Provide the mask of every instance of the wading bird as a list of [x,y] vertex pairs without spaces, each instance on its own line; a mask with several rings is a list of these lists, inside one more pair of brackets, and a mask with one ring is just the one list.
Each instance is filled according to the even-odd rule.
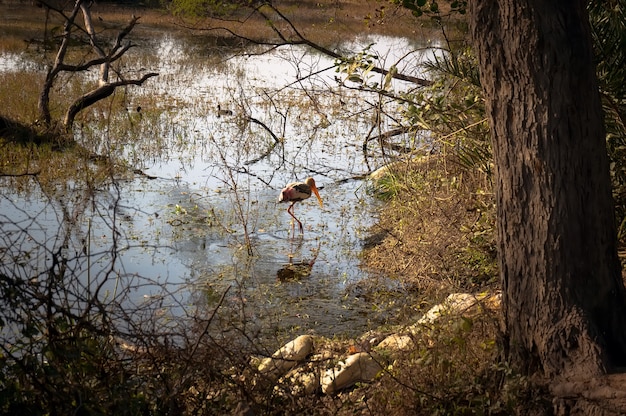
[[[301,222],[296,217],[293,212],[295,203],[307,199],[314,193],[318,200],[321,208],[324,206],[313,178],[309,177],[303,182],[293,182],[286,185],[282,190],[279,197],[278,202],[290,202],[290,206],[288,207],[287,211],[298,224],[301,234],[303,234],[303,227]],[[292,221],[292,232],[295,231],[295,225]]]

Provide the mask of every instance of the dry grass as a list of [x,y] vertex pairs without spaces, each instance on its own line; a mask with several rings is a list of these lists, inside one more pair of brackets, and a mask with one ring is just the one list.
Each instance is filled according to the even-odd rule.
[[277,7],[293,22],[297,22],[302,34],[323,45],[335,44],[338,42],[351,39],[358,35],[361,36],[365,33],[380,34],[391,36],[405,36],[415,33],[417,23],[407,10],[377,1],[363,1],[351,0],[343,1],[325,0],[323,1],[285,1],[277,3]]
[[3,103],[0,113],[5,116],[21,123],[32,123],[37,117],[37,100],[43,80],[44,75],[31,72],[4,72],[0,74],[0,103]]
[[[291,1],[285,0],[273,2],[274,6],[288,19],[296,25],[300,34],[318,44],[329,47],[365,34],[381,34],[389,36],[401,36],[426,37],[429,31],[429,22],[418,23],[406,9],[377,1],[361,1],[353,0],[339,1],[333,0],[311,1]],[[181,18],[177,23],[184,27],[213,32],[215,36],[229,38],[233,37],[233,33],[246,38],[258,40],[278,40],[275,33],[260,15],[250,16],[249,11],[243,11],[234,17],[197,19]],[[261,10],[272,18],[276,27],[289,37],[294,35],[284,20],[267,8]]]
[[457,315],[444,318],[431,328],[425,328],[423,333],[414,337],[416,348],[398,357],[373,385],[364,387],[358,394],[368,396],[367,402],[370,414],[418,415],[449,414],[510,414],[527,388],[526,380],[516,377],[511,377],[506,368],[495,364],[499,353],[496,341],[498,330],[497,312],[485,309],[480,315]]
[[364,258],[368,266],[394,275],[407,285],[423,293],[426,299],[438,300],[455,291],[476,292],[497,285],[497,274],[494,231],[495,209],[493,195],[485,191],[487,183],[483,174],[468,172],[452,161],[433,156],[416,161],[397,163],[376,183],[377,192],[386,191],[396,195],[384,209],[370,239]]
[[[454,292],[494,292],[499,286],[495,247],[495,206],[488,179],[481,173],[468,172],[450,158],[439,156],[428,156],[406,162],[393,163],[373,180],[373,192],[389,201],[382,210],[379,223],[375,226],[363,259],[369,267],[394,275],[408,287],[418,291],[423,302],[417,306],[425,310]],[[498,306],[483,305],[479,313],[466,313],[446,317],[412,338],[416,347],[395,359],[374,384],[350,392],[352,400],[367,397],[366,403],[360,403],[364,414],[430,415],[435,414],[480,414],[507,415],[523,409],[539,414],[549,406],[542,391],[528,379],[515,373],[503,362],[498,340],[501,335],[501,313]]]

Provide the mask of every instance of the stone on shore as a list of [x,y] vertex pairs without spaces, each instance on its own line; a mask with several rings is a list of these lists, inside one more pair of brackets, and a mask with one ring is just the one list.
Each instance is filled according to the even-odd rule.
[[371,353],[361,352],[350,356],[342,363],[340,362],[339,366],[329,369],[322,375],[321,381],[322,392],[326,394],[331,394],[351,386],[356,383],[362,381],[372,381],[375,377],[383,368],[377,359]]
[[408,335],[398,334],[391,334],[376,345],[376,350],[387,350],[391,352],[397,352],[408,351],[414,348],[414,343],[412,337]]
[[[314,394],[320,390],[325,394],[334,394],[359,382],[370,382],[400,353],[405,353],[415,348],[414,336],[424,336],[424,331],[434,326],[441,317],[456,317],[475,316],[487,310],[494,310],[500,307],[501,294],[482,293],[477,295],[471,294],[458,293],[449,295],[445,301],[433,307],[413,325],[393,333],[370,332],[364,336],[356,351],[362,351],[351,355],[332,368],[325,370],[325,364],[335,359],[336,353],[323,349],[312,356],[314,345],[312,335],[303,335],[286,344],[269,357],[264,359],[258,367],[259,375],[257,382],[274,384],[279,391],[288,391],[295,395],[305,395]],[[306,365],[301,365],[308,358]]]
[[309,335],[302,335],[287,343],[273,354],[272,357],[265,358],[258,367],[259,372],[266,377],[272,380],[278,379],[290,370],[297,364],[305,359],[313,351],[313,338]]

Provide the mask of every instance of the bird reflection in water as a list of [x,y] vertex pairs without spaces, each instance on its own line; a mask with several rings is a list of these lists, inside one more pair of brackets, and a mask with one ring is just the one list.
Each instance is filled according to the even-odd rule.
[[[317,248],[311,250],[313,257],[309,260],[303,259],[294,263],[294,254],[290,252],[289,256],[288,263],[283,265],[277,272],[277,280],[281,282],[297,281],[310,276],[313,267],[317,259],[320,249],[321,243],[320,241]],[[302,244],[301,240],[297,247],[299,251]]]

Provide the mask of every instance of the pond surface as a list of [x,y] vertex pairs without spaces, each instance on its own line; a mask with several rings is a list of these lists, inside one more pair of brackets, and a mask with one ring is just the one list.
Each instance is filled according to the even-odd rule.
[[[398,126],[392,117],[374,117],[376,107],[398,117],[397,104],[383,97],[338,85],[333,67],[332,61],[305,48],[285,47],[261,55],[259,47],[240,52],[210,47],[199,39],[160,34],[140,45],[141,52],[124,63],[126,70],[143,69],[161,74],[141,87],[125,91],[126,108],[108,115],[97,109],[85,113],[76,130],[77,141],[103,155],[111,155],[137,169],[137,176],[115,183],[87,198],[70,184],[63,199],[36,192],[20,193],[6,185],[0,200],[0,220],[3,236],[2,260],[24,258],[12,266],[12,271],[28,278],[49,268],[50,254],[61,248],[71,254],[68,263],[78,273],[83,290],[98,290],[101,296],[122,304],[149,305],[161,315],[193,315],[199,309],[228,308],[224,320],[238,319],[261,332],[292,331],[328,335],[354,335],[385,322],[393,322],[396,308],[407,301],[398,281],[371,273],[361,267],[359,257],[369,227],[374,224],[377,202],[368,195],[362,176],[389,161],[378,146],[370,143],[367,154],[363,152],[364,140]],[[402,39],[368,36],[342,47],[358,51],[370,45],[369,53],[376,53],[384,67],[397,62],[401,71],[432,55],[428,45]],[[280,190],[286,183],[314,176],[325,204],[321,209],[314,198],[295,205],[295,212],[304,225],[304,234],[294,233],[286,205],[276,203]],[[0,55],[0,72],[37,70],[29,55]],[[219,116],[217,105],[232,111],[233,115]],[[408,143],[416,137],[398,137]],[[399,82],[395,89],[410,88]]]

